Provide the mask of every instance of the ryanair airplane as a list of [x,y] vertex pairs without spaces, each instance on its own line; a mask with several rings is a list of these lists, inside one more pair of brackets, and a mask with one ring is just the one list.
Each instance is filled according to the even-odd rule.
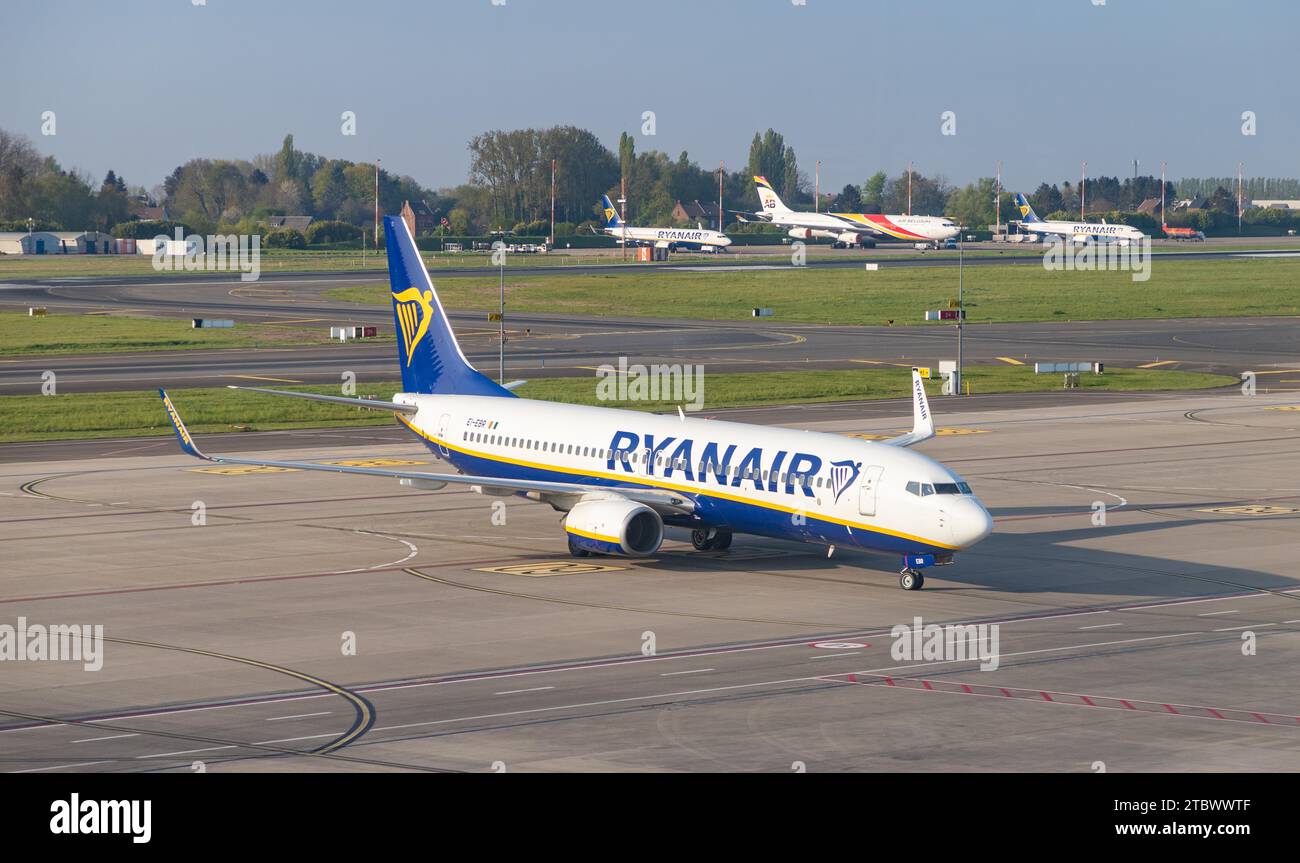
[[604,233],[617,239],[622,243],[640,243],[671,250],[681,247],[692,249],[708,248],[717,251],[731,245],[732,241],[725,233],[701,228],[696,229],[639,227],[627,226],[606,194],[602,196],[601,202],[605,219]]
[[734,532],[829,546],[897,553],[902,559],[901,586],[911,591],[922,587],[924,567],[952,563],[954,552],[979,542],[992,531],[992,518],[962,478],[938,462],[905,448],[935,435],[921,376],[913,369],[914,430],[883,442],[868,442],[837,435],[674,416],[522,399],[473,368],[462,352],[405,221],[386,216],[387,251],[403,389],[390,402],[252,388],[267,393],[389,412],[458,472],[433,473],[207,455],[195,443],[165,391],[159,391],[183,451],[195,457],[224,464],[269,466],[388,478],[416,489],[440,489],[450,484],[493,496],[520,496],[545,503],[564,514],[563,524],[572,555],[648,556],[660,550],[666,524],[689,529],[697,550],[728,549]]
[[1075,243],[1085,243],[1091,240],[1113,242],[1121,246],[1127,246],[1146,237],[1139,229],[1128,225],[1102,223],[1058,221],[1047,221],[1040,218],[1022,193],[1016,193],[1014,199],[1021,218],[1021,228],[1045,238],[1052,235],[1071,238]]

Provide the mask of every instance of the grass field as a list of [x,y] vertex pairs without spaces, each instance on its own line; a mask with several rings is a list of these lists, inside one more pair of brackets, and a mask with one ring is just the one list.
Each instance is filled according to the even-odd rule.
[[[44,396],[0,396],[0,441],[92,438],[171,434],[156,391]],[[813,371],[707,375],[704,382],[705,408],[907,397],[911,375],[903,368],[838,371]],[[172,399],[194,433],[392,424],[389,414],[220,388],[171,390]],[[1176,390],[1221,386],[1237,382],[1232,377],[1162,370],[1110,369],[1103,376],[1080,375],[1080,387],[1118,391]],[[973,393],[1052,391],[1061,386],[1061,375],[1033,375],[1031,367],[968,367],[965,375]],[[598,404],[594,377],[546,379],[530,382],[518,391],[524,397],[579,404]],[[396,382],[358,385],[358,395],[386,399],[401,386]],[[670,412],[675,403],[628,403],[605,401],[603,405]],[[338,386],[300,386],[299,391],[339,394]],[[938,380],[927,386],[931,396],[938,396]]]
[[323,323],[310,328],[272,323],[242,324],[230,329],[192,329],[190,320],[158,317],[116,317],[96,315],[69,315],[53,314],[42,317],[30,317],[20,313],[0,312],[0,356],[43,354],[142,351],[175,350],[199,348],[250,348],[325,343],[329,341],[327,325]]
[[[34,256],[0,255],[0,281],[73,277],[157,275],[150,255],[54,255]],[[387,257],[368,250],[363,259],[360,251],[262,249],[259,265],[262,274],[370,270],[381,273],[387,269]],[[551,254],[512,254],[510,264],[533,267],[625,264],[620,250],[560,250]],[[1227,243],[1215,243],[1209,246],[1186,243],[1156,243],[1152,253],[1158,257],[1162,252],[1227,251],[1237,249],[1300,249],[1300,243],[1295,238],[1247,237]],[[753,253],[718,255],[680,253],[673,255],[676,262],[728,265],[739,261],[789,263],[790,246],[772,246]],[[453,253],[426,252],[422,255],[431,272],[447,268],[493,268],[487,252]],[[936,255],[954,257],[958,254],[952,250],[921,252],[912,250],[905,244],[886,244],[875,250],[860,250],[849,255],[886,262],[906,260]],[[1035,244],[1006,244],[997,248],[975,247],[965,250],[971,258],[1034,254],[1042,250]],[[214,273],[179,270],[164,273],[169,280]],[[815,245],[808,248],[811,257],[835,254]],[[648,266],[632,262],[629,254],[626,267],[644,271]]]
[[[849,324],[919,324],[926,309],[944,308],[957,294],[957,271],[952,268],[890,268],[884,263],[879,271],[816,269],[719,273],[638,271],[595,275],[511,276],[507,270],[506,294],[507,312],[552,312],[599,316],[615,315],[730,320],[749,318],[753,307],[773,307],[775,315],[765,321]],[[970,323],[1300,314],[1300,259],[1223,259],[1200,261],[1152,261],[1149,281],[1135,283],[1127,271],[1047,271],[1035,264],[971,266],[964,271],[965,302]],[[496,310],[497,279],[469,277],[439,281],[438,290],[445,306],[451,309]],[[387,285],[330,288],[325,294],[334,299],[371,304],[389,303]]]

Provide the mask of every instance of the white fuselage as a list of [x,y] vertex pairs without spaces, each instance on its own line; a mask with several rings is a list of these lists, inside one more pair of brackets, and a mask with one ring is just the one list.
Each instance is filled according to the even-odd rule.
[[771,223],[781,227],[833,232],[837,235],[847,233],[907,240],[940,241],[954,237],[959,233],[959,227],[951,220],[944,217],[848,213],[812,213],[787,210],[781,211],[769,210],[764,214],[770,216]]
[[677,244],[722,247],[731,246],[732,240],[722,232],[696,228],[619,227],[604,227],[604,233],[621,241],[667,246]]
[[957,475],[934,460],[906,449],[837,435],[604,408],[496,397],[405,394],[394,395],[393,401],[420,407],[413,417],[397,417],[464,474],[517,479],[551,480],[667,490],[695,500],[697,514],[707,522],[739,532],[827,544],[909,553],[946,553],[979,542],[993,527],[988,512]]
[[1037,222],[1021,222],[1021,229],[1044,235],[1056,235],[1081,239],[1093,238],[1108,241],[1134,241],[1146,236],[1138,229],[1130,225],[1058,221],[1039,221]]

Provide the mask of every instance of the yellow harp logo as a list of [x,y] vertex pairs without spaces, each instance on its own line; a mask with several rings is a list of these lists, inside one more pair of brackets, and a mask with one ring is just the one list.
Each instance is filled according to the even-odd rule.
[[416,347],[427,332],[433,315],[432,300],[433,296],[432,291],[427,290],[422,293],[415,287],[411,287],[399,293],[395,292],[391,294],[395,303],[396,317],[404,339],[406,348],[406,364],[409,368]]

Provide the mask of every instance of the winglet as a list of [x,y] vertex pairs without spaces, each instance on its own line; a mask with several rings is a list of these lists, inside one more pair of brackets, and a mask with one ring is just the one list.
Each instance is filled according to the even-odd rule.
[[914,420],[913,434],[924,435],[918,439],[927,439],[934,436],[934,430],[933,419],[919,368],[913,366],[912,373]]
[[927,440],[935,436],[932,414],[929,407],[923,381],[918,367],[912,367],[912,385],[914,424],[912,431],[902,435],[884,441],[886,444],[905,447]]
[[165,390],[159,388],[159,394],[162,400],[181,447],[183,451],[190,455],[203,459],[209,458],[198,449],[179,414]]

